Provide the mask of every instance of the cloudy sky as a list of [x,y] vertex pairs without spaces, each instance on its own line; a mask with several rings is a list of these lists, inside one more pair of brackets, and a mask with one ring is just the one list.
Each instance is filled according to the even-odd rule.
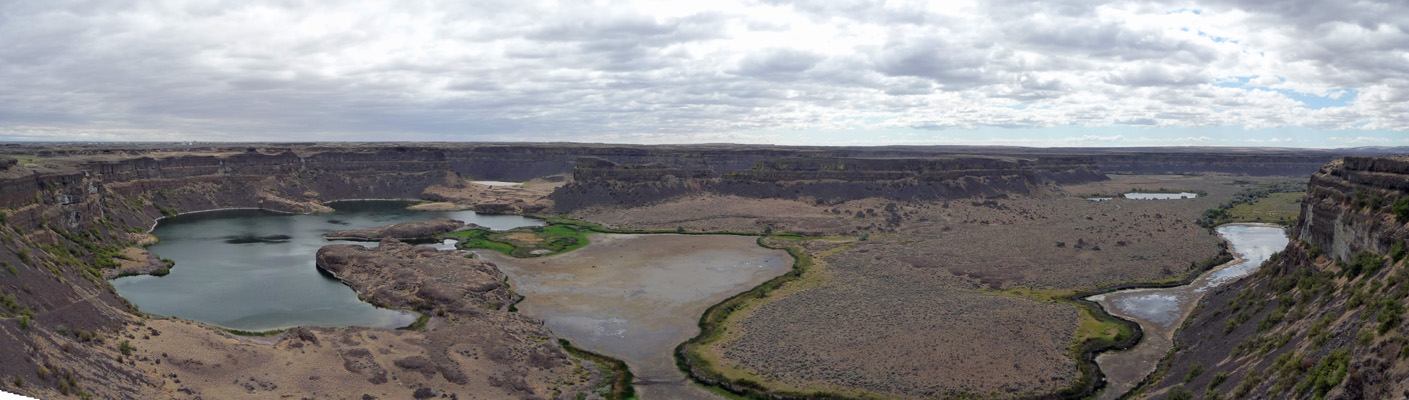
[[0,0],[0,140],[299,140],[569,141],[630,143],[927,144],[987,144],[1045,146],[1207,145],[1321,147],[1409,145],[1409,6],[1402,1],[1306,0],[1092,1],[1081,0],[803,1],[614,2],[456,1],[126,1]]

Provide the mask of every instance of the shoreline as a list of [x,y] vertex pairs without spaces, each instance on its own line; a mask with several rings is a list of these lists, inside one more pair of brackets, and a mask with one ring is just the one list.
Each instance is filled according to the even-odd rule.
[[[1207,277],[1249,261],[1245,256],[1246,250],[1240,251],[1220,232],[1219,237],[1230,246],[1225,251],[1233,256],[1231,260],[1201,272],[1179,285],[1154,287],[1134,287],[1107,291],[1083,297],[1082,300],[1094,304],[1104,314],[1135,325],[1140,333],[1138,340],[1127,348],[1110,349],[1096,354],[1097,358],[1107,355],[1126,354],[1137,349],[1141,344],[1145,344],[1146,327],[1144,323],[1155,324],[1160,323],[1143,319],[1124,312],[1108,310],[1103,302],[1109,294],[1137,294],[1188,287]],[[1182,329],[1193,313],[1208,290],[1218,287],[1234,283],[1256,272],[1254,268],[1249,274],[1225,281],[1201,290],[1190,288],[1189,298],[1184,299],[1189,302],[1179,311],[1179,315],[1162,336],[1173,346],[1173,337]],[[1157,374],[1164,358],[1162,354],[1140,378],[1132,383],[1129,389],[1120,394],[1110,395],[1099,393],[1101,399],[1125,398],[1148,383],[1149,379]],[[1227,223],[1211,228],[1216,230],[1225,227],[1237,227],[1274,228],[1285,232],[1285,227],[1279,225],[1266,223]],[[1103,382],[1103,386],[1109,386],[1109,382]]]

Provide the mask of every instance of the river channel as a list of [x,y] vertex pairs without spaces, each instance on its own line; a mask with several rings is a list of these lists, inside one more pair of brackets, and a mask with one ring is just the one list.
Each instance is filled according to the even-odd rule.
[[1274,254],[1284,249],[1288,242],[1285,231],[1279,226],[1256,224],[1231,224],[1218,227],[1217,233],[1229,243],[1230,251],[1237,256],[1235,260],[1203,274],[1187,285],[1169,288],[1124,290],[1088,297],[1099,304],[1110,314],[1137,322],[1145,335],[1134,348],[1124,351],[1099,354],[1096,361],[1107,378],[1107,386],[1097,398],[1102,400],[1118,398],[1130,390],[1156,368],[1157,363],[1172,347],[1174,334],[1203,295],[1208,290],[1251,274]]

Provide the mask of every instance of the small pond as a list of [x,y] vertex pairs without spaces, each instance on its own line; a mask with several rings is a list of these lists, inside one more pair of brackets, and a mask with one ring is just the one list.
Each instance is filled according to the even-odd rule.
[[[359,300],[354,290],[315,269],[315,253],[322,246],[339,242],[324,240],[321,235],[336,230],[369,228],[395,223],[446,217],[497,229],[542,225],[543,221],[510,215],[478,215],[471,211],[409,211],[404,208],[414,202],[373,200],[329,203],[336,211],[330,213],[299,215],[253,209],[223,210],[180,215],[161,220],[152,232],[161,241],[147,250],[176,262],[167,277],[137,276],[116,279],[111,282],[120,294],[145,312],[194,320],[231,329],[259,331],[303,325],[330,326],[401,327],[413,322],[417,316],[394,310],[380,309]],[[438,243],[430,246],[445,249],[453,245]],[[377,243],[358,243],[373,247]]]
[[1123,196],[1128,199],[1145,200],[1162,200],[1185,199],[1192,199],[1198,197],[1197,193],[1188,192],[1172,193],[1153,193],[1133,192],[1131,193],[1125,193]]

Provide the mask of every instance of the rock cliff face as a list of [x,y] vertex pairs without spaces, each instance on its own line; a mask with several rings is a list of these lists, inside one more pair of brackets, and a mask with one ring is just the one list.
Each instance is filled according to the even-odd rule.
[[1188,154],[1161,152],[1141,152],[1129,154],[1103,154],[1091,156],[1098,166],[1108,173],[1133,174],[1172,174],[1205,173],[1213,172],[1257,176],[1303,176],[1313,173],[1321,166],[1334,159],[1333,155],[1323,154],[1196,153]]
[[1089,159],[1074,157],[1039,158],[1034,160],[968,156],[924,158],[783,158],[760,161],[747,170],[717,174],[709,170],[693,170],[657,165],[625,165],[595,158],[581,160],[574,174],[575,180],[550,195],[559,213],[599,205],[639,206],[686,195],[706,193],[756,198],[807,199],[817,202],[832,203],[874,197],[898,200],[924,200],[1000,196],[1010,194],[1027,194],[1051,184],[1080,183],[1106,179]]
[[0,172],[0,233],[5,239],[0,252],[0,291],[4,304],[0,311],[0,358],[0,376],[4,389],[48,399],[81,390],[98,398],[192,397],[169,393],[162,395],[166,378],[149,373],[148,368],[117,355],[118,333],[141,322],[139,315],[101,278],[123,248],[136,244],[130,231],[145,231],[158,217],[183,212],[235,207],[254,207],[293,212],[325,211],[324,201],[363,198],[418,198],[427,187],[457,188],[466,184],[440,153],[388,148],[368,150],[322,151],[258,148],[240,148],[202,154],[182,153],[145,157],[57,155],[32,166],[10,164]]
[[1390,217],[1393,201],[1409,193],[1409,159],[1380,157],[1348,157],[1328,165],[1312,176],[1298,224],[1296,238],[1307,241],[1332,257],[1348,260],[1361,250],[1367,250],[1387,255],[1395,243],[1404,243],[1409,236],[1404,224]]
[[[1409,157],[1350,157],[1331,163],[1312,176],[1299,221],[1290,234],[1293,242],[1252,276],[1209,292],[1176,338],[1176,351],[1166,360],[1161,376],[1145,387],[1143,398],[1185,398],[1189,395],[1201,395],[1205,398],[1288,398],[1375,399],[1404,398],[1409,388],[1409,327],[1404,318],[1409,290],[1409,266],[1405,266],[1405,248],[1409,241]],[[1400,213],[1396,213],[1395,201],[1400,201]]]

